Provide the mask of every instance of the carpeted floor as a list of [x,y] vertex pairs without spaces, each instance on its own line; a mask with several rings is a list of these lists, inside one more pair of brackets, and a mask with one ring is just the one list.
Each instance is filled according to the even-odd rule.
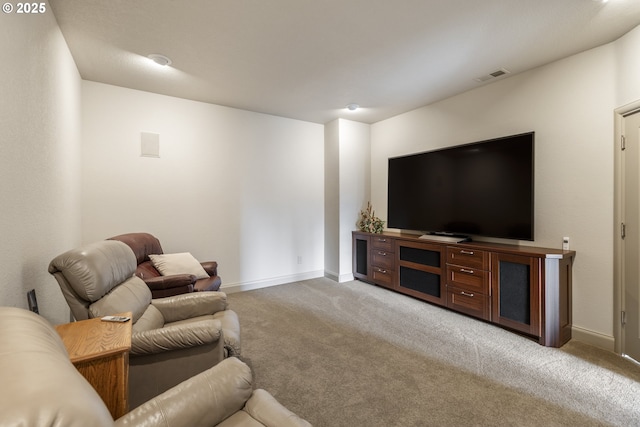
[[242,359],[252,367],[256,387],[265,388],[287,407],[317,427],[363,426],[640,426],[640,367],[612,353],[573,340],[560,349],[546,348],[530,340],[489,324],[359,281],[338,284],[332,280],[322,278],[228,295],[230,307],[239,314],[242,330]]

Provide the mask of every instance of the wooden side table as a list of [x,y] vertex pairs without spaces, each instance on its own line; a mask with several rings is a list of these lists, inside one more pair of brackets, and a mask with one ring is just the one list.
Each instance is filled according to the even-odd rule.
[[[110,411],[115,420],[128,412],[129,353],[131,345],[132,320],[122,323],[101,321],[97,318],[59,325],[55,327],[67,349],[71,361],[77,369],[95,389],[103,400]],[[117,314],[131,317],[131,312]]]

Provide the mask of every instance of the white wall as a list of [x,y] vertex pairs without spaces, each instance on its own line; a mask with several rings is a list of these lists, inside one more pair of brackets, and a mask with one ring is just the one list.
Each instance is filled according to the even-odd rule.
[[[323,126],[315,124],[85,81],[83,85],[83,174],[82,221],[83,241],[89,242],[128,232],[147,231],[158,237],[166,253],[189,251],[199,260],[217,260],[224,290],[230,291],[258,287],[322,275],[324,267],[324,151]],[[140,157],[140,132],[160,134],[160,158]]]
[[80,77],[56,22],[47,4],[47,12],[41,15],[1,14],[0,19],[0,50],[4,59],[2,67],[0,117],[0,201],[0,305],[27,308],[26,291],[35,288],[41,315],[55,324],[69,321],[69,309],[55,280],[47,271],[49,261],[64,250],[80,242]]
[[640,55],[637,54],[640,47],[640,25],[615,42],[616,64],[616,106],[620,107],[631,103],[640,100],[640,60]]
[[324,125],[324,131],[325,145],[324,149],[325,181],[324,207],[325,211],[324,260],[325,276],[339,282],[340,268],[340,157],[340,120],[335,120]]
[[356,224],[359,218],[359,212],[366,207],[370,192],[370,125],[342,119],[337,119],[325,125],[325,275],[339,282],[353,280],[352,257],[352,231],[357,229]]
[[370,190],[370,162],[371,154],[370,141],[371,137],[370,130],[370,125],[343,119],[339,119],[339,143],[340,149],[339,162],[340,190],[339,219],[340,227],[338,236],[339,242],[339,281],[353,280],[352,255],[352,231],[357,229],[356,225],[359,218],[359,212],[366,207]]
[[616,106],[615,93],[616,60],[615,45],[609,44],[494,83],[390,119],[372,125],[372,199],[381,217],[386,220],[387,157],[530,131],[535,131],[535,241],[521,244],[560,249],[562,236],[571,237],[571,248],[577,251],[573,272],[573,325],[611,341],[613,337],[613,282],[612,278],[613,230],[613,111]]

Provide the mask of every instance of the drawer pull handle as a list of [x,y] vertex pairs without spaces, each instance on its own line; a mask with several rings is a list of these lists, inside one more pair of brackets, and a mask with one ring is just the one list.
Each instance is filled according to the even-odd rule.
[[386,270],[378,269],[377,270],[378,272],[383,274],[387,274],[387,271]]
[[387,253],[385,252],[380,251],[379,250],[378,255],[384,256],[387,256]]
[[461,250],[460,251],[461,254],[470,255],[474,255],[474,252],[473,251]]
[[463,291],[460,292],[462,296],[463,295],[469,297],[474,297],[474,294],[472,293],[467,293]]
[[460,271],[460,272],[468,274],[474,274],[474,270],[470,270],[461,268]]
[[382,238],[379,238],[378,241],[380,242],[384,242],[382,243],[387,242],[387,240]]

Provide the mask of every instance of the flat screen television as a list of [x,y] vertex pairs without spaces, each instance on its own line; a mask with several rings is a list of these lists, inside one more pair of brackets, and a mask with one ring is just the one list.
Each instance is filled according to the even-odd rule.
[[388,208],[387,227],[397,229],[418,231],[429,234],[439,234],[465,237],[478,236],[534,241],[534,132],[525,133],[399,157],[388,158]]

